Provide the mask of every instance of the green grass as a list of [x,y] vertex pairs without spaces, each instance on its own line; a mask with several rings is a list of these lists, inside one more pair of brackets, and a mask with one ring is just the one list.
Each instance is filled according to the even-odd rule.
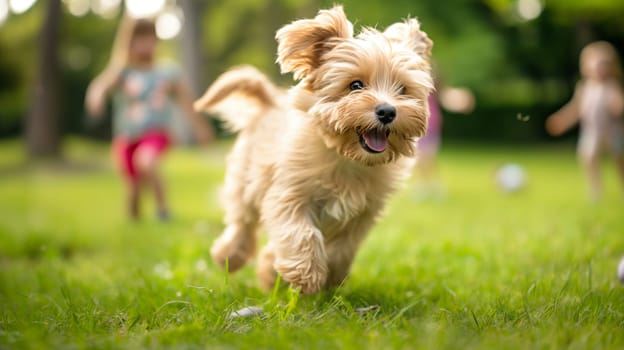
[[[74,140],[66,147],[71,164],[23,166],[20,145],[15,142],[0,143],[0,349],[39,348],[161,348],[272,349],[276,348],[375,349],[522,349],[526,348],[619,349],[624,347],[624,289],[617,283],[616,266],[624,250],[624,205],[611,163],[605,164],[606,198],[594,206],[586,200],[584,178],[577,167],[573,148],[503,148],[462,145],[446,145],[440,158],[440,171],[448,194],[443,201],[421,202],[414,200],[413,186],[407,186],[391,200],[385,214],[360,250],[348,282],[342,288],[312,296],[299,296],[284,287],[266,295],[257,288],[252,266],[228,277],[211,262],[207,251],[222,227],[217,196],[224,169],[225,142],[202,152],[179,149],[171,153],[164,165],[174,219],[166,225],[156,222],[151,199],[144,201],[144,219],[137,224],[126,221],[121,183],[109,165],[107,146]],[[524,192],[506,196],[495,189],[492,172],[499,164],[511,161],[524,165],[530,179]],[[265,312],[259,317],[228,319],[229,313],[247,306],[260,306]],[[380,306],[363,314],[355,309],[374,305]]]

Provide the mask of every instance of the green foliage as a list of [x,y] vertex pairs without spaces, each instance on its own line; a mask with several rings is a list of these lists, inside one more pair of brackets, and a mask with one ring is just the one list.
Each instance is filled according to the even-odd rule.
[[[20,146],[14,142],[0,144],[0,321],[0,348],[194,348],[243,349],[305,348],[352,349],[479,349],[573,348],[616,349],[624,347],[623,322],[624,298],[615,276],[616,265],[624,250],[621,232],[624,222],[614,168],[607,165],[606,187],[609,193],[602,203],[592,205],[585,201],[584,182],[572,148],[497,148],[461,144],[444,147],[439,168],[448,194],[442,201],[420,202],[415,199],[412,183],[396,195],[360,251],[348,282],[337,290],[313,296],[299,296],[284,286],[266,294],[257,289],[252,265],[229,277],[211,262],[208,251],[211,243],[223,227],[216,196],[223,177],[225,144],[215,145],[203,153],[176,149],[164,163],[174,220],[165,224],[157,223],[149,198],[144,204],[144,221],[130,224],[123,213],[123,184],[109,166],[107,145],[71,141],[67,148],[68,164],[20,167]],[[523,192],[507,196],[496,189],[492,177],[493,170],[503,162],[517,162],[526,168],[529,183]],[[260,306],[265,312],[257,317],[229,319],[229,313],[250,306]]]
[[10,17],[0,31],[0,87],[0,135],[16,131],[27,108],[28,99],[30,92],[30,83],[34,77],[33,74],[36,61],[34,61],[36,40],[34,34],[37,30],[42,19],[42,13],[40,5],[19,18]]
[[[296,0],[236,0],[238,1],[215,2],[208,6],[204,15],[204,45],[207,49],[207,82],[234,65],[245,64],[252,64],[276,79],[280,80],[278,68],[275,64],[275,54],[277,46],[274,37],[277,30],[285,24],[299,17],[297,13],[305,11],[306,1]],[[314,15],[314,12],[306,13],[306,16]]]
[[[506,139],[514,141],[532,141],[544,138],[543,119],[567,100],[578,76],[578,55],[580,48],[590,40],[603,39],[618,43],[624,39],[624,27],[620,18],[624,3],[618,0],[576,1],[556,0],[539,2],[545,7],[540,16],[530,21],[520,21],[517,11],[518,0],[490,0],[482,2],[468,0],[367,2],[365,6],[360,1],[344,0],[344,7],[356,26],[373,26],[381,28],[408,16],[418,17],[435,43],[433,54],[438,78],[443,84],[470,88],[477,97],[477,109],[472,119],[476,133],[462,134],[462,123],[446,123],[447,134],[453,138]],[[205,87],[221,73],[233,65],[247,63],[255,65],[283,85],[293,84],[290,75],[281,76],[274,61],[276,46],[274,35],[277,29],[295,19],[314,16],[318,9],[332,6],[336,2],[315,0],[232,0],[206,2],[203,14],[203,38],[200,44],[206,54],[203,80]],[[83,95],[88,82],[103,68],[109,56],[117,20],[102,19],[92,14],[78,18],[64,12],[61,58],[64,83],[62,105],[63,131],[83,134]],[[37,34],[45,7],[40,0],[30,11],[18,16],[11,15],[0,31],[0,72],[3,78],[0,84],[0,136],[14,134],[20,129],[32,90]],[[520,113],[533,115],[529,123],[531,133],[519,134],[514,122],[498,118],[502,109],[507,116]],[[168,58],[178,60],[178,42],[164,42],[161,51]],[[504,127],[497,129],[488,127],[495,118]]]

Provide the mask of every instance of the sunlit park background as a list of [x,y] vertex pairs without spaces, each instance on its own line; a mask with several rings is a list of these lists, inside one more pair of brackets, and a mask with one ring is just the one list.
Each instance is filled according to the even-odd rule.
[[[116,27],[123,12],[156,18],[160,60],[179,64],[197,95],[226,69],[240,63],[253,64],[282,85],[291,84],[291,76],[280,76],[275,60],[274,31],[291,20],[312,16],[335,1],[303,0],[39,0],[0,0],[0,349],[47,348],[327,348],[414,349],[527,348],[624,349],[624,291],[615,274],[624,250],[624,201],[613,163],[607,156],[602,167],[606,195],[598,202],[589,201],[585,178],[575,156],[576,128],[556,139],[544,131],[544,119],[570,99],[578,78],[578,54],[585,43],[607,39],[624,56],[624,2],[619,0],[343,1],[346,12],[355,25],[385,26],[408,16],[418,17],[435,44],[433,55],[439,86],[467,88],[474,95],[475,107],[469,114],[454,113],[452,106],[444,110],[443,142],[437,163],[436,193],[423,196],[416,175],[391,200],[385,214],[362,247],[347,283],[335,290],[304,298],[284,287],[267,294],[258,290],[251,266],[230,277],[211,262],[208,249],[223,227],[218,195],[226,164],[225,155],[233,139],[210,119],[219,131],[217,142],[197,148],[185,123],[171,125],[179,144],[166,157],[164,168],[172,210],[170,222],[157,221],[151,197],[145,198],[142,221],[130,222],[124,209],[122,184],[110,160],[111,116],[98,124],[88,123],[83,105],[86,85],[107,63]],[[520,171],[520,183],[506,189],[497,179],[505,163]],[[231,317],[234,310],[254,311],[247,317]]]

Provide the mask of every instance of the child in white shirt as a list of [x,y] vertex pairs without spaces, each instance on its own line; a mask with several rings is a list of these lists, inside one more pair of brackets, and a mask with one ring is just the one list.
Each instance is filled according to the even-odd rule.
[[571,101],[547,119],[546,126],[548,132],[552,135],[557,136],[563,133],[580,121],[580,135],[578,143],[578,155],[588,175],[590,195],[595,202],[600,199],[602,192],[602,182],[600,176],[600,155],[608,150],[614,158],[621,182],[624,189],[624,96],[622,86],[622,72],[617,52],[611,44],[603,41],[591,43],[583,48],[580,57],[580,70],[582,78],[578,83]]

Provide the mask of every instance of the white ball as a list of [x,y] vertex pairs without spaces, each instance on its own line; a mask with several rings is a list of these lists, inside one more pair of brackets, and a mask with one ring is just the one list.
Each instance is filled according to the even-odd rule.
[[623,257],[620,261],[618,268],[618,277],[621,283],[624,283],[624,259]]
[[526,175],[524,170],[521,166],[517,164],[510,163],[502,165],[496,172],[496,182],[501,189],[506,192],[514,192],[519,190],[523,188],[525,184],[526,180]]

